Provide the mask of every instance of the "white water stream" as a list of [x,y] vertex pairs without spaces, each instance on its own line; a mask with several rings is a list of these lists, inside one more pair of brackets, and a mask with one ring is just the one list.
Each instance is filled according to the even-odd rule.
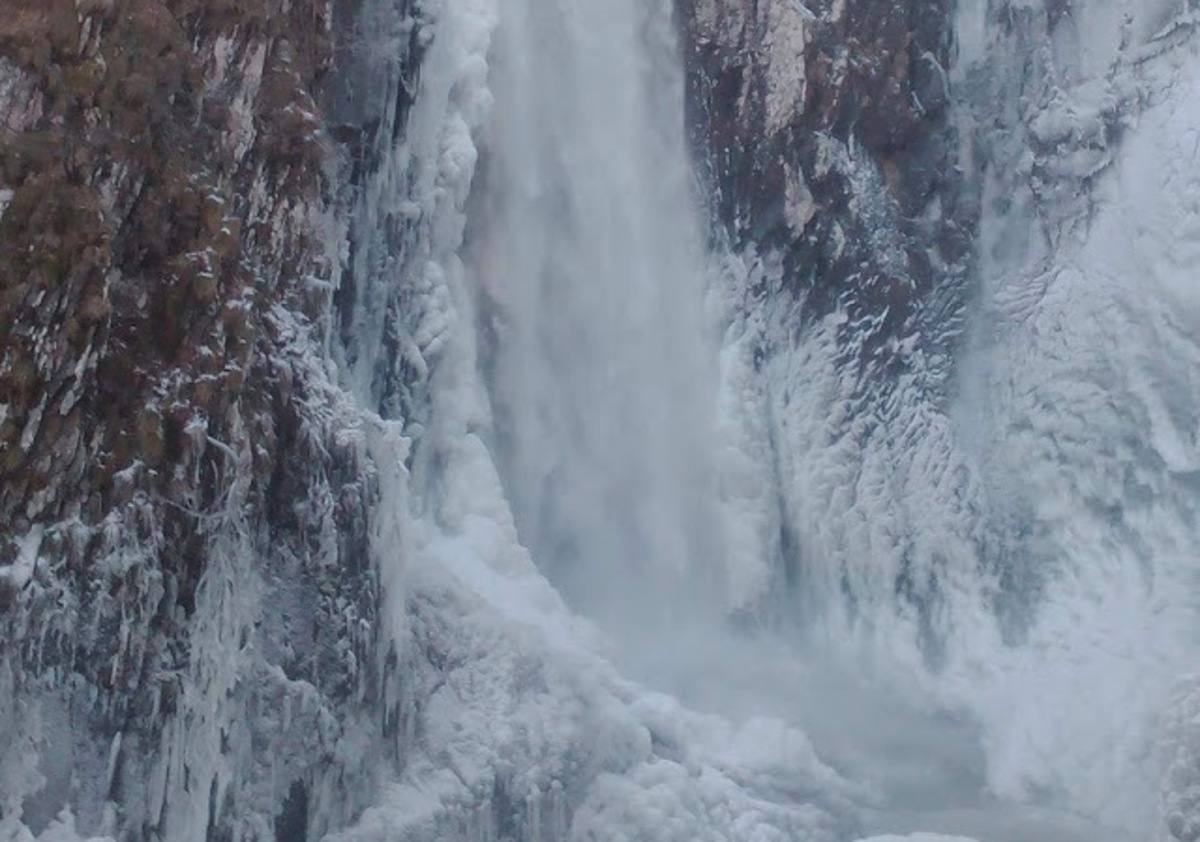
[[472,264],[489,297],[496,344],[492,390],[498,450],[522,538],[546,573],[571,600],[615,630],[646,625],[684,608],[711,612],[720,602],[723,553],[713,460],[717,348],[704,322],[705,269],[682,123],[682,80],[667,2],[554,2],[511,0],[505,4],[498,31],[492,87],[497,103],[485,147],[486,175]]

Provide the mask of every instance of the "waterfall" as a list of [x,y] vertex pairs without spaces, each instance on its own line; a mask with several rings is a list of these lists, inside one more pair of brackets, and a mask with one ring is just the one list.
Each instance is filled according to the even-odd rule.
[[387,261],[396,321],[387,327],[416,385],[389,403],[385,377],[364,374],[401,367],[394,359],[360,360],[356,388],[385,384],[381,405],[400,408],[402,441],[391,444],[406,466],[382,486],[380,536],[401,535],[399,551],[382,555],[397,694],[387,700],[397,774],[390,790],[354,826],[333,838],[360,841],[657,838],[834,842],[855,835],[850,800],[865,795],[819,759],[804,733],[781,718],[745,715],[733,719],[690,710],[662,691],[677,683],[660,672],[688,660],[683,671],[710,684],[707,649],[730,608],[725,521],[737,523],[718,488],[729,477],[718,461],[719,310],[705,300],[715,273],[706,260],[684,137],[683,80],[669,4],[483,0],[430,7],[430,46],[406,138],[390,154],[409,184],[411,199],[389,199],[413,222],[406,262]]
[[[1164,274],[1160,298],[1132,299],[1124,283],[1088,284],[1088,204],[1079,194],[1117,203],[1121,178],[1147,171],[1137,143],[1120,159],[1102,127],[1136,97],[1114,100],[1078,62],[1023,64],[1033,13],[962,10],[961,120],[989,169],[977,290],[954,383],[942,352],[918,334],[895,344],[900,373],[860,389],[847,367],[861,330],[841,311],[809,313],[787,288],[777,255],[707,254],[684,136],[682,72],[668,3],[509,0],[443,7],[410,135],[423,139],[420,256],[401,278],[411,339],[430,404],[407,420],[414,440],[406,568],[395,588],[412,705],[397,788],[346,839],[596,838],[661,829],[664,809],[690,834],[746,839],[742,820],[793,839],[850,839],[867,830],[931,830],[1011,841],[1136,837],[1154,822],[1153,721],[1185,663],[1191,612],[1184,535],[1193,519],[1190,500],[1190,338],[1162,310],[1187,290]],[[1063,70],[1061,97],[1015,117],[1029,132],[1013,143],[985,132],[991,108],[1009,114],[1035,76]],[[855,146],[827,143],[828,166],[845,168],[862,202],[889,202],[886,180]],[[1144,378],[1123,375],[1110,338],[1134,335],[1149,366],[1158,320],[1180,352]],[[1064,186],[1030,198],[1006,180],[1032,155],[1043,182]],[[786,620],[774,635],[734,629],[768,607]],[[1055,47],[1067,58],[1082,40],[1057,33]],[[1044,152],[1056,137],[1079,145],[1071,155]],[[1095,231],[1121,242],[1103,214]],[[1172,213],[1136,193],[1148,213]]]
[[1200,830],[1200,574],[1195,547],[1200,518],[1200,0],[277,0],[217,4],[132,1],[17,5],[0,26],[0,223],[7,341],[0,354],[0,629],[0,842],[72,842],[126,839],[365,842],[973,842],[1197,842]]
[[683,83],[668,3],[509,0],[502,9],[492,86],[496,101],[486,152],[470,258],[493,337],[490,386],[497,418],[496,445],[522,538],[549,577],[586,613],[609,616],[612,628],[627,631],[684,606],[720,602],[722,553],[713,461],[716,354],[703,309],[706,278],[696,201],[683,134]]

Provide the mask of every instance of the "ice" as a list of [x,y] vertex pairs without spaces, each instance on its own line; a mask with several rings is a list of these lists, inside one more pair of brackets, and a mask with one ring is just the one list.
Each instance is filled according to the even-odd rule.
[[[1152,758],[1170,688],[1195,658],[1197,586],[1189,533],[1195,518],[1198,328],[1194,277],[1196,232],[1196,45],[1181,36],[1147,59],[1143,40],[1163,27],[1168,5],[1080,3],[1045,52],[1031,62],[1019,39],[976,4],[960,5],[964,52],[956,83],[975,86],[981,63],[999,81],[976,106],[988,117],[972,128],[993,157],[980,246],[983,292],[972,305],[971,342],[947,401],[923,332],[900,340],[909,367],[890,384],[858,381],[855,361],[875,313],[855,322],[835,310],[797,336],[798,306],[775,293],[771,256],[749,253],[726,298],[733,316],[722,358],[722,377],[744,380],[739,399],[765,403],[766,429],[743,426],[759,442],[739,448],[753,462],[770,464],[782,498],[781,523],[790,529],[804,587],[787,610],[802,616],[813,645],[832,659],[878,677],[919,709],[953,711],[982,728],[978,756],[958,756],[979,777],[980,797],[999,799],[975,818],[944,819],[980,839],[1039,799],[1062,811],[1062,820],[1035,817],[1011,838],[1148,838],[1156,822],[1159,774]],[[769,348],[760,374],[729,363],[755,346]],[[849,150],[830,148],[829,167],[868,167]],[[868,170],[855,189],[865,213],[877,192]],[[1042,4],[1023,4],[1019,21],[1044,21]],[[768,293],[760,300],[738,297],[766,275]],[[730,482],[755,473],[740,459],[726,469]],[[885,781],[899,758],[886,752],[875,760]],[[1031,78],[1044,85],[1045,97],[1030,97]],[[1012,84],[1013,110],[996,94]],[[1001,132],[978,128],[1006,118]]]
[[[1200,185],[1191,175],[1196,143],[1197,88],[1195,47],[1144,73],[1160,104],[1144,111],[1113,157],[1113,171],[1093,189],[1094,215],[1077,245],[1062,248],[1050,258],[1052,268],[1017,266],[1029,281],[1011,279],[996,291],[1007,316],[993,328],[1000,337],[979,354],[991,355],[992,397],[983,400],[999,423],[985,478],[994,498],[1018,509],[1012,516],[1037,525],[1022,550],[1035,558],[1045,583],[1026,645],[979,656],[984,674],[962,679],[988,731],[990,781],[996,792],[1019,798],[1035,787],[1063,791],[1081,810],[1143,835],[1153,822],[1155,775],[1145,761],[1169,687],[1190,660],[1187,641],[1196,627],[1190,541],[1184,537],[1195,516],[1192,487],[1185,477],[1194,471],[1198,454],[1193,427],[1198,391],[1193,264]],[[1063,125],[1055,135],[1093,134],[1097,84],[1087,83],[1061,94]],[[991,271],[1013,271],[1002,263]]]
[[[905,365],[893,376],[860,367],[885,311],[808,312],[773,253],[707,254],[683,134],[683,82],[669,3],[443,0],[422,4],[418,21],[383,3],[370,84],[388,92],[371,176],[342,223],[329,221],[329,263],[363,284],[326,358],[277,361],[280,389],[291,393],[293,366],[331,391],[303,397],[324,414],[297,432],[301,447],[337,445],[373,485],[368,554],[380,581],[381,627],[359,629],[377,645],[379,663],[360,663],[349,644],[338,655],[377,679],[369,730],[339,736],[313,700],[316,688],[260,661],[241,633],[264,621],[256,606],[264,599],[234,487],[204,522],[216,551],[199,593],[175,716],[157,746],[117,733],[91,785],[110,790],[118,754],[150,757],[134,797],[169,839],[201,839],[245,761],[257,775],[243,786],[257,808],[235,831],[264,839],[295,740],[336,746],[330,765],[369,756],[381,767],[348,783],[363,793],[313,786],[310,828],[331,840],[838,842],[885,830],[925,828],[1020,840],[1191,838],[1198,789],[1195,679],[1176,682],[1194,668],[1200,393],[1200,181],[1196,175],[1200,66],[1190,36],[1195,20],[1169,3],[1078,3],[1033,60],[1013,32],[1045,12],[1034,0],[1010,3],[1012,28],[975,2],[961,4],[959,85],[981,73],[988,119],[963,119],[987,168],[977,298],[956,384],[925,313],[886,345]],[[34,723],[0,753],[1,834],[22,842],[76,842],[83,837],[68,809],[36,836],[21,821],[21,802],[61,771],[37,760],[45,711],[0,710],[0,723]],[[766,84],[769,127],[793,120],[806,91],[800,67],[814,17],[802,3],[766,3],[763,35],[778,55]],[[843,173],[883,265],[900,268],[906,246],[888,233],[887,179],[855,144],[823,139],[816,174]],[[206,73],[210,89],[235,76],[233,153],[247,154],[266,53],[219,41]],[[132,525],[110,520],[98,572],[129,577],[142,568]],[[801,173],[786,172],[784,218],[798,236],[818,212]],[[0,577],[18,589],[36,584],[41,531],[31,530]],[[250,458],[238,439],[215,441],[196,418],[184,430],[191,447],[212,449],[235,476]],[[262,757],[234,760],[221,745],[266,723],[287,736]],[[1,66],[0,111],[27,119],[24,78]],[[336,527],[314,514],[311,544],[319,565],[336,562]],[[419,90],[395,66],[416,27],[423,54]],[[859,842],[971,842],[967,837],[913,832]],[[280,238],[306,209],[293,206],[262,222]],[[143,641],[122,625],[111,675]],[[300,505],[328,514],[332,490],[318,486]],[[770,615],[786,618],[778,638],[746,630]],[[260,182],[247,198],[254,216],[271,205]],[[303,328],[274,310],[267,316],[281,336]],[[161,581],[138,583],[157,605]]]
[[17,557],[12,565],[0,565],[0,576],[8,579],[16,589],[24,588],[34,573],[38,557],[38,551],[44,535],[44,529],[40,527],[33,527],[17,544]]
[[79,833],[76,828],[75,817],[68,806],[39,834],[35,836],[27,828],[8,819],[0,819],[0,837],[7,842],[116,842],[111,836],[93,836]]
[[816,759],[803,736],[779,722],[751,722],[737,730],[721,719],[690,714],[672,700],[642,691],[618,678],[612,668],[586,651],[563,648],[560,640],[498,615],[478,596],[471,595],[432,560],[429,568],[418,572],[412,618],[419,644],[436,665],[419,668],[417,680],[436,684],[425,700],[405,776],[342,840],[501,838],[497,830],[507,823],[520,839],[750,839],[835,840],[829,808],[813,804],[813,792],[825,800],[848,786]]
[[[822,762],[803,732],[779,718],[705,715],[622,675],[616,664],[660,655],[689,644],[657,614],[671,596],[696,595],[693,617],[728,595],[712,585],[728,576],[737,605],[765,590],[770,500],[756,485],[765,475],[740,449],[756,445],[736,384],[724,399],[732,409],[720,431],[723,504],[715,504],[718,468],[707,456],[715,427],[717,353],[703,299],[708,278],[682,145],[682,91],[668,7],[563,5],[562,32],[546,38],[554,17],[541,3],[508,6],[500,30],[489,4],[446,4],[436,10],[434,37],[408,138],[394,153],[414,168],[420,230],[408,268],[392,277],[410,302],[400,336],[430,387],[420,426],[371,420],[368,432],[412,439],[411,448],[368,434],[374,463],[403,462],[381,486],[382,529],[375,540],[402,678],[397,775],[375,805],[337,840],[774,840],[832,842],[846,834],[859,791]],[[729,562],[695,536],[720,538],[719,518],[741,525],[742,553]],[[473,188],[506,212],[484,215],[461,254],[467,197]],[[474,332],[481,318],[494,317],[503,342],[493,360]],[[574,567],[549,536],[571,533],[582,556]],[[366,400],[378,383],[360,376],[351,386]],[[746,348],[727,357],[730,370],[750,365]],[[482,156],[495,183],[474,185]],[[537,43],[553,66],[531,69]],[[646,84],[651,73],[668,74],[665,91]],[[593,97],[585,103],[574,85],[586,81]],[[569,569],[585,576],[565,589]],[[705,623],[721,624],[717,607]]]

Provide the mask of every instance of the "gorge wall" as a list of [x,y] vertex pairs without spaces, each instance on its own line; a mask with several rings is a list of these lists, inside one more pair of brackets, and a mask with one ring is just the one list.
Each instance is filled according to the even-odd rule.
[[[505,290],[487,286],[502,138],[511,131],[493,72],[515,4],[470,0],[2,0],[0,25],[0,838],[160,840],[851,840],[882,829],[975,832],[983,839],[1071,839],[1101,827],[1114,838],[1200,839],[1195,688],[1188,671],[1197,399],[1186,258],[1194,212],[1186,165],[1197,15],[1188,3],[995,0],[689,0],[638,12],[634,32],[683,60],[682,109],[708,241],[708,314],[716,339],[716,508],[736,513],[719,625],[771,632],[798,648],[756,649],[714,633],[691,656],[723,684],[740,684],[715,663],[777,658],[781,675],[812,650],[936,715],[968,720],[984,768],[938,773],[970,780],[970,810],[904,814],[885,773],[829,764],[805,717],[702,715],[619,674],[611,643],[548,583],[501,453],[506,424],[493,370],[504,336]],[[550,227],[570,203],[525,196]],[[771,693],[747,680],[739,704]],[[1149,172],[1165,200],[1135,189]],[[1128,281],[1152,265],[1150,293]]]
[[[376,11],[358,4],[121,2],[8,3],[0,17],[3,132],[3,355],[0,365],[2,596],[0,809],[8,833],[18,818],[36,834],[73,811],[81,829],[126,838],[314,838],[354,816],[395,750],[378,739],[400,728],[382,702],[387,634],[380,629],[379,564],[370,539],[381,475],[366,447],[362,413],[338,384],[327,354],[338,300],[355,295],[344,246],[379,133],[398,130],[413,74],[403,58],[415,27],[403,4]],[[340,82],[339,68],[354,62],[354,79]]]

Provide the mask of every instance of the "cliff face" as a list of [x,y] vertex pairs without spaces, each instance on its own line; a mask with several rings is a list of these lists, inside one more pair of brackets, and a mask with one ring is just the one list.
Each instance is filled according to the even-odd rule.
[[[490,448],[495,434],[482,373],[505,325],[471,299],[487,242],[475,143],[504,128],[488,86],[498,8],[483,0],[5,0],[0,20],[0,837],[87,831],[126,840],[477,839],[652,838],[669,821],[682,838],[852,839],[867,796],[824,765],[796,727],[757,719],[737,728],[631,685],[606,664],[522,546]],[[1182,67],[1196,22],[1169,2],[1109,4],[930,0],[678,0],[692,149],[709,205],[711,244],[729,260],[714,286],[725,308],[720,387],[740,459],[721,492],[753,513],[747,565],[732,606],[757,619],[767,610],[865,649],[933,702],[978,712],[989,740],[1012,749],[987,770],[991,787],[1019,803],[1030,786],[1096,816],[1126,787],[1120,762],[1089,777],[1071,759],[1104,752],[1125,723],[1045,719],[1043,697],[1007,689],[1049,686],[1073,702],[1092,674],[1061,669],[1075,663],[1114,676],[1121,662],[1087,659],[1130,630],[1107,621],[1134,616],[1155,647],[1191,572],[1171,536],[1192,534],[1195,464],[1188,388],[1131,385],[1104,335],[1079,332],[1065,352],[1052,338],[1119,312],[1112,335],[1143,336],[1148,360],[1170,322],[1152,296],[1106,292],[1117,305],[1082,311],[1042,301],[1086,241],[1126,131],[1177,84],[1152,69],[1160,55]],[[1163,730],[1162,836],[1197,839],[1195,693],[1181,692]],[[992,364],[971,372],[979,390],[1032,397],[960,407],[968,299],[976,299]],[[1026,467],[1077,509],[1026,506]],[[1079,606],[1095,558],[1117,558],[1098,584],[1106,601]],[[1169,375],[1186,384],[1195,344],[1181,331]],[[964,442],[954,412],[987,414],[977,439]],[[1160,653],[1154,686],[1190,653]],[[1066,558],[1057,593],[1039,563]],[[1039,627],[1037,613],[1058,610],[1073,628]],[[1091,397],[1125,389],[1121,408]],[[1145,673],[1120,673],[1145,696]]]
[[[961,103],[954,102],[955,4],[951,2],[888,3],[871,0],[730,2],[689,0],[679,6],[689,78],[688,110],[697,165],[708,188],[714,232],[742,265],[728,289],[741,356],[757,389],[759,437],[769,452],[781,507],[773,543],[778,577],[797,587],[770,590],[809,594],[805,615],[842,602],[846,623],[876,611],[914,615],[922,660],[939,665],[950,626],[939,572],[955,564],[955,554],[971,555],[978,538],[970,525],[951,525],[937,550],[914,535],[868,537],[878,510],[899,522],[910,520],[907,500],[933,496],[972,503],[943,418],[964,328],[979,211],[979,170],[960,131]],[[855,559],[869,556],[892,584],[887,594],[859,594],[855,581],[875,575],[853,569]],[[917,457],[922,438],[932,441],[933,454]],[[850,487],[859,487],[853,503],[843,498]],[[779,609],[794,615],[794,602]]]
[[325,360],[343,257],[336,250],[377,119],[358,137],[370,106],[330,127],[320,102],[347,98],[330,79],[336,56],[366,39],[358,5],[323,2],[14,2],[0,14],[0,200],[0,280],[4,317],[0,322],[0,708],[0,820],[40,831],[69,803],[84,828],[138,838],[305,838],[359,810],[380,753],[365,736],[379,731],[378,578],[367,538],[378,485],[358,412],[332,381]]
[[[487,55],[488,4],[419,9],[402,0],[355,3],[188,3],[116,0],[108,4],[22,3],[0,23],[0,113],[4,120],[0,225],[5,316],[0,364],[0,586],[0,726],[15,737],[0,748],[0,826],[6,834],[83,831],[127,839],[305,839],[336,831],[377,800],[380,780],[403,772],[413,793],[435,780],[446,801],[429,814],[391,806],[364,821],[363,838],[388,831],[432,838],[502,830],[526,839],[563,832],[578,811],[598,834],[624,809],[638,825],[654,825],[652,792],[665,768],[672,788],[692,791],[687,763],[710,770],[697,804],[758,806],[755,781],[774,767],[774,755],[738,762],[742,731],[708,735],[711,722],[663,712],[599,665],[580,689],[574,663],[480,617],[474,599],[436,578],[408,596],[393,580],[402,543],[421,530],[401,515],[408,480],[435,488],[451,476],[471,493],[489,469],[455,396],[438,399],[432,381],[468,377],[471,322],[456,300],[465,205],[475,163],[471,137],[486,116],[487,90],[474,54]],[[796,787],[829,787],[820,804],[773,804],[762,822],[824,840],[845,820],[838,778],[814,760],[801,734],[782,730]],[[446,777],[458,742],[483,759]],[[423,504],[451,523],[457,519],[432,491]],[[499,723],[471,711],[509,710]]]
[[954,3],[937,0],[900,4],[858,0],[826,0],[805,4],[784,0],[686,0],[680,7],[689,75],[689,108],[695,148],[712,197],[715,220],[728,233],[736,250],[752,245],[762,254],[777,253],[788,289],[809,303],[810,319],[835,307],[846,308],[852,319],[888,311],[877,338],[900,336],[937,286],[958,280],[966,270],[976,212],[967,175],[959,167],[959,138],[950,118],[950,64],[953,53]]

